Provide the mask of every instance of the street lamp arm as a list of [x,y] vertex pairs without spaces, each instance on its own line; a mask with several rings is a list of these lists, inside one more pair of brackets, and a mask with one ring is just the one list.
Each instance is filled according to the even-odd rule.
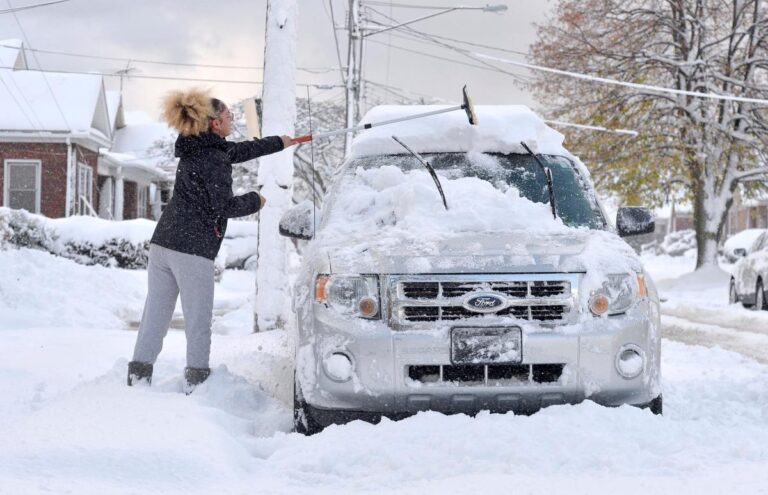
[[483,7],[475,7],[463,6],[447,7],[439,11],[423,16],[392,26],[386,26],[382,28],[374,28],[366,27],[362,36],[366,37],[395,29],[418,22],[444,14],[459,10],[479,10],[485,12],[501,13],[506,11],[508,7],[502,4],[498,4],[496,5],[487,5]]
[[396,25],[384,27],[380,29],[370,30],[372,28],[365,28],[367,32],[363,33],[363,37],[366,37],[377,34],[395,29],[431,18],[447,13],[457,10],[462,9],[459,7],[453,7],[437,12],[416,18]]

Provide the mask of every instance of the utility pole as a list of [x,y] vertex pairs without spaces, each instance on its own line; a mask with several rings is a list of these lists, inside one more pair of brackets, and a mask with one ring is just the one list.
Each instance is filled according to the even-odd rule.
[[[348,23],[348,51],[346,85],[346,128],[353,127],[359,118],[360,76],[360,69],[362,66],[362,50],[363,40],[360,28],[360,0],[349,0]],[[345,156],[350,153],[352,144],[353,134],[350,132],[345,135]]]
[[[364,18],[362,0],[349,0],[349,7],[347,23],[348,37],[348,50],[346,84],[346,102],[347,106],[346,121],[346,127],[354,127],[361,118],[361,111],[365,106],[365,98],[363,72],[364,64],[365,39],[370,36],[397,29],[445,14],[458,11],[479,11],[499,14],[507,11],[507,6],[502,4],[474,7],[468,6],[426,7],[437,11],[414,19],[388,26],[364,24]],[[345,135],[345,155],[350,154],[353,134],[350,132]]]
[[[258,180],[261,194],[268,200],[259,215],[257,259],[255,316],[254,331],[263,331],[284,328],[290,319],[290,289],[287,273],[287,257],[288,243],[285,238],[279,235],[279,221],[284,212],[292,206],[293,148],[260,158]],[[268,0],[267,9],[264,67],[262,135],[294,135],[296,118],[295,65],[298,12],[297,0]]]

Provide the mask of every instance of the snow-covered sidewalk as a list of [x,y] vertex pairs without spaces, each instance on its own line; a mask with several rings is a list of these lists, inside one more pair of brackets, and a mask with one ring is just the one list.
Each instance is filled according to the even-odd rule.
[[211,379],[188,397],[181,392],[181,374],[184,364],[184,339],[182,331],[170,330],[152,387],[126,388],[125,371],[136,334],[126,325],[142,306],[146,272],[83,266],[36,251],[0,251],[0,406],[0,494],[66,493],[93,494],[150,493],[222,494],[279,493],[591,493],[671,493],[685,490],[696,493],[762,493],[768,462],[768,366],[727,350],[663,342],[664,417],[630,407],[607,409],[588,402],[578,406],[554,406],[532,416],[482,414],[475,418],[424,413],[403,421],[373,425],[357,422],[307,438],[291,432],[292,343],[284,332],[250,334],[253,275],[228,271],[217,288],[216,307],[228,311],[215,319]]

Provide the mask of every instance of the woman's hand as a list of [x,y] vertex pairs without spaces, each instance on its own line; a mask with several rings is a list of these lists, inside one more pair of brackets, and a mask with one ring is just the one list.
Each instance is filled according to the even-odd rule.
[[293,138],[289,136],[283,135],[281,137],[283,144],[284,148],[288,148],[288,147],[293,145],[298,144]]

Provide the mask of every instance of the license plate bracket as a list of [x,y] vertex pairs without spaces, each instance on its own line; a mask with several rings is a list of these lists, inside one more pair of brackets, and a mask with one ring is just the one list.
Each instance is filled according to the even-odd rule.
[[468,364],[516,364],[522,362],[522,331],[520,327],[453,327],[451,331],[451,361],[453,365]]

